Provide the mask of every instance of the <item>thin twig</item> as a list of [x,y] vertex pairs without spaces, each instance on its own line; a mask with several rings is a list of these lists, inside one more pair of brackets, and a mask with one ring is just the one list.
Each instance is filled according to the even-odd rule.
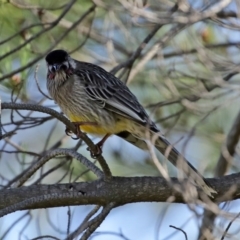
[[176,227],[172,225],[169,225],[169,227],[173,228],[180,231],[184,234],[185,238],[185,240],[189,240],[188,239],[186,232],[180,228]]
[[65,9],[60,15],[49,27],[45,28],[29,38],[15,48],[12,49],[8,52],[0,56],[0,61],[14,53],[18,51],[29,43],[33,40],[40,36],[44,33],[50,30],[56,26],[67,13],[72,7],[76,1],[77,0],[71,0],[73,1],[69,2]]
[[115,204],[116,203],[109,203],[108,205],[103,208],[102,212],[98,215],[92,220],[87,223],[89,224],[86,224],[87,228],[87,229],[80,239],[81,240],[88,240],[91,234],[96,230],[106,217],[113,208],[114,208]]
[[128,60],[122,63],[115,67],[110,71],[112,74],[116,74],[119,70],[125,67],[131,68],[133,65],[136,59],[141,55],[142,51],[146,46],[147,44],[158,31],[163,25],[157,24],[154,28],[142,42],[138,47],[136,50]]
[[77,197],[78,195],[78,197],[82,196],[82,193],[80,192],[71,192],[67,193],[63,193],[61,194],[55,193],[51,193],[43,195],[30,198],[26,198],[25,200],[18,202],[12,205],[6,207],[0,210],[0,218],[6,215],[14,212],[20,210],[26,209],[35,204],[47,201],[56,200],[58,200],[67,196],[73,195]]
[[1,235],[1,239],[4,239],[7,235],[8,234],[9,234],[12,229],[13,229],[16,224],[17,224],[26,217],[29,216],[29,212],[28,211],[14,221],[8,229],[2,234]]
[[73,232],[69,235],[67,236],[66,240],[70,240],[75,238],[76,237],[83,231],[84,231],[84,228],[83,228],[87,223],[92,216],[97,213],[97,212],[100,208],[102,206],[98,206],[98,205],[94,207],[87,215],[81,223],[79,227]]
[[73,157],[74,158],[79,161],[94,173],[97,177],[102,178],[103,176],[103,174],[101,170],[97,167],[90,161],[86,158],[80,154],[72,150],[61,148],[63,149],[59,149],[51,150],[45,153],[43,157],[26,172],[25,175],[22,176],[15,185],[15,187],[19,187],[23,185],[23,183],[27,181],[36,171],[48,161],[53,158],[60,155],[69,156]]
[[232,220],[228,225],[224,232],[222,238],[221,236],[221,240],[225,240],[224,239],[228,231],[232,224],[240,215],[240,213],[238,213]]
[[37,64],[34,72],[34,78],[38,89],[41,94],[45,97],[50,100],[52,100],[52,98],[51,98],[42,91],[39,85],[37,74],[39,66],[39,64]]
[[[46,113],[56,118],[66,125],[66,127],[70,130],[75,133],[77,133],[75,125],[69,121],[66,117],[54,110],[49,108],[38,105],[32,104],[28,104],[10,103],[1,103],[2,109],[12,109],[17,110],[15,109],[22,110],[30,110],[39,112]],[[109,167],[102,155],[101,154],[97,156],[96,157],[96,158],[101,166],[102,169],[104,173],[104,178],[105,176],[106,180],[111,179],[112,175]],[[94,143],[89,139],[85,133],[81,132],[79,136],[87,145],[92,152],[95,152],[96,147]]]
[[224,175],[227,171],[229,167],[231,164],[231,160],[234,155],[236,147],[239,141],[240,135],[240,110],[238,114],[239,115],[237,115],[233,124],[227,136],[226,143],[226,145],[224,149],[222,149],[221,154],[217,163],[217,165],[215,169],[215,176],[218,177]]
[[[21,72],[30,67],[41,59],[48,53],[59,43],[76,27],[84,20],[87,15],[91,13],[95,9],[95,5],[94,5],[88,9],[77,21],[73,23],[71,27],[70,27],[57,39],[55,41],[46,51],[42,53],[37,57],[31,61],[26,64],[26,65],[19,68],[15,70],[0,77],[0,81],[1,81],[10,77],[17,73]],[[0,59],[4,58],[12,53],[12,51],[14,50],[15,51],[19,50],[19,45],[18,48],[13,50],[4,55],[1,56]],[[61,20],[60,18],[59,21]],[[36,36],[35,37],[36,39]]]

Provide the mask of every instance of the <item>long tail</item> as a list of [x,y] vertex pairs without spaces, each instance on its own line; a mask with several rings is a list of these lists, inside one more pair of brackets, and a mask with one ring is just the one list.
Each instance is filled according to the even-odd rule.
[[[167,158],[171,163],[179,169],[181,169],[186,175],[187,176],[196,183],[196,185],[200,187],[208,196],[212,197],[214,196],[212,195],[217,193],[211,186],[203,176],[194,168],[192,164],[187,161],[166,139],[162,137],[158,137],[158,138],[155,143],[155,146],[160,153],[164,155],[167,152],[169,152]],[[141,149],[146,150],[148,149],[147,143],[142,139],[138,138],[129,132],[125,131],[118,134],[117,135],[125,140]]]

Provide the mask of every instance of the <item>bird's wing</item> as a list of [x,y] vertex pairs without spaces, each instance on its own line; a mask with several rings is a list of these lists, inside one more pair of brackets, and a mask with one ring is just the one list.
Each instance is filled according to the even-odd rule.
[[149,124],[153,126],[154,124],[149,118],[147,114],[144,109],[138,101],[134,94],[128,89],[128,87],[112,74],[97,66],[85,62],[85,66],[78,67],[76,73],[80,79],[84,82],[86,92],[91,99],[99,102],[100,106],[105,108],[120,115],[124,116],[131,119],[144,125]]

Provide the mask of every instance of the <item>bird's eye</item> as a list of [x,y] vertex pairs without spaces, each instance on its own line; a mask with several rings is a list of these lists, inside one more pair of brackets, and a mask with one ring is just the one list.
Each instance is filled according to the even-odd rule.
[[60,68],[65,71],[69,69],[69,67],[70,67],[68,62],[64,62],[61,66]]
[[67,70],[68,68],[64,63],[61,67],[62,70]]

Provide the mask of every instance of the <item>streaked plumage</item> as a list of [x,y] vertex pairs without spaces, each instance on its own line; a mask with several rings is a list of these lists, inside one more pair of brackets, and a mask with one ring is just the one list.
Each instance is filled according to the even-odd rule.
[[[47,55],[46,60],[48,66],[47,87],[49,92],[52,97],[72,122],[95,122],[97,125],[85,125],[81,126],[81,130],[90,133],[100,135],[111,134],[115,134],[129,142],[143,149],[147,148],[145,141],[146,131],[149,130],[152,134],[158,134],[159,136],[155,144],[155,146],[163,155],[170,144],[161,134],[154,122],[150,118],[133,93],[120,80],[110,73],[100,67],[90,63],[81,62],[73,59],[64,50],[55,50]],[[211,187],[195,168],[185,159],[181,161],[181,169],[196,182],[196,184],[200,187],[210,196],[216,191]],[[180,164],[178,162],[179,152],[173,147],[168,157],[170,162],[176,166]]]

